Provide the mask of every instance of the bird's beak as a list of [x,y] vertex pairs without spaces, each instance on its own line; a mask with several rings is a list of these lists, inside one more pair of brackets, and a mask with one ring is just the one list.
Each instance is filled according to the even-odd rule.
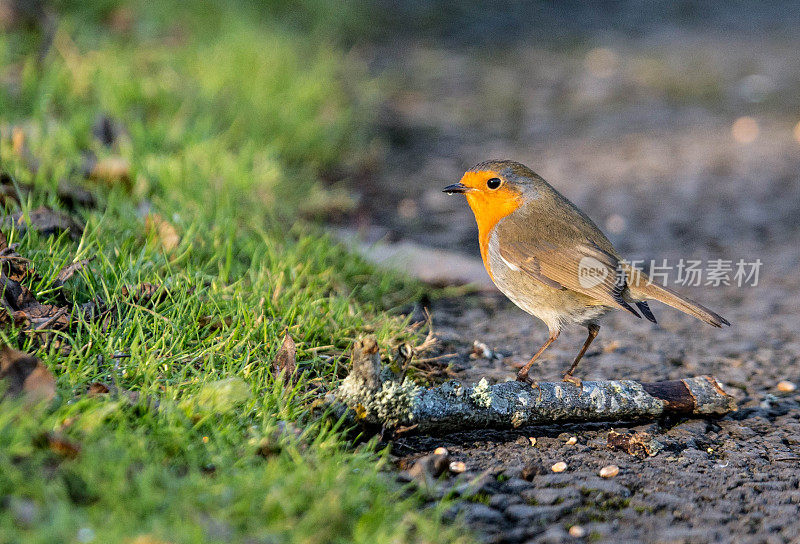
[[443,192],[450,194],[464,193],[468,191],[469,187],[460,182],[446,186],[443,190]]

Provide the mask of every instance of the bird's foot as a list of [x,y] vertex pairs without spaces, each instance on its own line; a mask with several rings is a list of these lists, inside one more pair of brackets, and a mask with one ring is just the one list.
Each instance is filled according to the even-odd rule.
[[538,383],[531,378],[528,373],[523,373],[521,372],[517,374],[516,381],[517,381],[529,384],[533,389],[538,389],[539,387]]
[[575,385],[578,389],[582,389],[582,382],[580,379],[569,374],[567,374],[563,377],[563,381]]

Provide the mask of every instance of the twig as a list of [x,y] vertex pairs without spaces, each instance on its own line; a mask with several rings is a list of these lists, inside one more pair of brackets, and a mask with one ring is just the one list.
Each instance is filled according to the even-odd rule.
[[584,381],[581,388],[562,382],[542,382],[533,386],[519,382],[508,382],[489,386],[485,379],[468,387],[452,380],[438,387],[424,389],[405,379],[399,379],[380,364],[380,356],[374,339],[367,338],[355,344],[353,354],[353,370],[336,392],[336,400],[342,405],[352,409],[357,420],[391,429],[413,427],[414,432],[433,434],[480,428],[513,428],[546,423],[611,421],[653,419],[671,414],[698,415],[720,415],[736,410],[735,399],[723,391],[714,377],[702,376],[664,382],[644,383],[630,380]]

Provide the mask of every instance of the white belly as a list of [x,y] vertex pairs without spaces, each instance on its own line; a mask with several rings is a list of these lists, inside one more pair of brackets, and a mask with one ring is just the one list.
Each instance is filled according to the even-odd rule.
[[591,298],[571,290],[560,290],[545,284],[506,260],[500,255],[496,236],[493,232],[489,238],[487,258],[493,280],[499,290],[521,309],[545,322],[551,332],[559,331],[564,325],[573,323],[583,325],[594,322],[611,309],[605,306],[592,304]]

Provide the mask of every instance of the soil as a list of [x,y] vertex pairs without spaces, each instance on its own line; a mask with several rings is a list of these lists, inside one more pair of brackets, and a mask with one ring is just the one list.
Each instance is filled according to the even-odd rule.
[[[362,186],[361,228],[372,234],[477,255],[477,233],[465,201],[439,192],[474,164],[488,158],[511,158],[529,165],[592,217],[626,258],[677,264],[680,259],[762,261],[757,286],[671,286],[729,318],[732,327],[716,330],[662,305],[652,304],[658,326],[619,311],[603,320],[598,338],[576,374],[585,379],[631,378],[649,382],[712,373],[738,401],[739,411],[720,419],[676,419],[644,424],[540,427],[506,432],[487,430],[445,436],[400,438],[392,446],[404,467],[442,445],[468,468],[464,475],[445,477],[438,484],[465,496],[452,515],[462,515],[486,542],[800,542],[800,391],[780,391],[779,381],[800,382],[800,273],[800,55],[800,36],[790,31],[799,11],[788,2],[751,14],[747,5],[686,3],[681,13],[643,18],[632,4],[620,3],[589,25],[586,9],[566,2],[556,15],[513,9],[505,27],[502,14],[490,17],[487,33],[509,27],[516,35],[494,47],[485,34],[471,45],[468,38],[480,32],[479,21],[461,11],[462,20],[448,18],[440,32],[402,38],[369,53],[397,87],[386,108],[385,127],[391,146],[386,168]],[[547,337],[546,327],[494,292],[436,301],[432,306],[433,323],[457,380],[508,380]],[[532,371],[537,380],[559,379],[585,338],[585,330],[566,330]],[[658,454],[643,459],[607,448],[606,433],[620,427],[646,431],[665,446]],[[490,359],[469,357],[476,339],[501,356]],[[619,475],[608,480],[597,476],[601,466],[618,464]],[[560,460],[568,467],[558,474],[549,468]],[[533,25],[513,25],[530,14]]]

